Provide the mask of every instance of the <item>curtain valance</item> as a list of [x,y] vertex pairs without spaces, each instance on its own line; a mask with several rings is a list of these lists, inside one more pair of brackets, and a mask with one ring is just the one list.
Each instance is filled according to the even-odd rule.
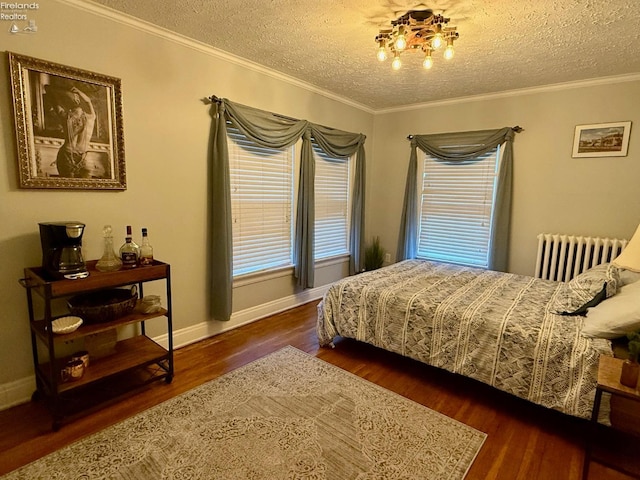
[[236,127],[250,140],[260,146],[277,149],[285,148],[296,143],[302,135],[309,127],[309,122],[280,116],[250,107],[238,104],[222,99],[219,108],[223,110],[225,120],[229,120]]
[[511,127],[507,127],[497,130],[488,130],[453,133],[448,133],[424,135],[416,135],[411,138],[412,149],[415,146],[431,156],[441,160],[452,161],[460,161],[474,159],[494,149],[499,145],[507,141],[512,141],[515,133]]

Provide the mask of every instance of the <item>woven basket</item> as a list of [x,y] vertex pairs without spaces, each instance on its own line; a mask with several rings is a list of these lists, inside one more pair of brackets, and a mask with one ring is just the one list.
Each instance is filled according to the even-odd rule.
[[126,315],[132,312],[135,307],[138,298],[137,293],[137,289],[135,286],[130,289],[109,289],[92,292],[75,296],[68,300],[68,307],[72,315],[78,316],[88,323],[100,323],[110,321]]

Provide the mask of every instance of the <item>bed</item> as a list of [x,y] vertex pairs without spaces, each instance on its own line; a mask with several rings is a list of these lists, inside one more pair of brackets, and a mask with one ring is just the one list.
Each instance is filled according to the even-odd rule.
[[317,333],[321,346],[331,345],[336,336],[355,339],[482,382],[545,407],[583,418],[590,418],[595,392],[599,355],[613,355],[611,341],[605,338],[589,338],[583,335],[584,312],[617,293],[620,281],[618,269],[609,264],[598,265],[568,282],[559,282],[520,275],[421,260],[406,260],[380,269],[346,278],[330,286],[318,307]]

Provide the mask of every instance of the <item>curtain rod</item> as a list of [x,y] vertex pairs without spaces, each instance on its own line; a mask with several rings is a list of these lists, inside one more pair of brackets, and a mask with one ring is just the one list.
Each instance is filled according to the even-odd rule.
[[[519,133],[523,131],[524,129],[521,127],[517,125],[513,127],[511,127],[511,130],[517,133]],[[408,139],[410,140],[414,138],[414,135],[408,135],[407,138]]]

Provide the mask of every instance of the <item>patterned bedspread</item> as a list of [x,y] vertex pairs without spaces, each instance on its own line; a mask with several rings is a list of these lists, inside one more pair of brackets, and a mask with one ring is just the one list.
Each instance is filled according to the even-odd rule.
[[518,275],[418,260],[407,260],[381,269],[349,277],[331,286],[318,308],[317,331],[321,345],[327,345],[337,336],[353,338],[452,372],[470,377],[535,403],[579,417],[590,418],[595,393],[599,354],[612,355],[610,341],[586,338],[580,335],[584,317],[557,315],[551,311],[550,304],[559,291],[560,283]]

